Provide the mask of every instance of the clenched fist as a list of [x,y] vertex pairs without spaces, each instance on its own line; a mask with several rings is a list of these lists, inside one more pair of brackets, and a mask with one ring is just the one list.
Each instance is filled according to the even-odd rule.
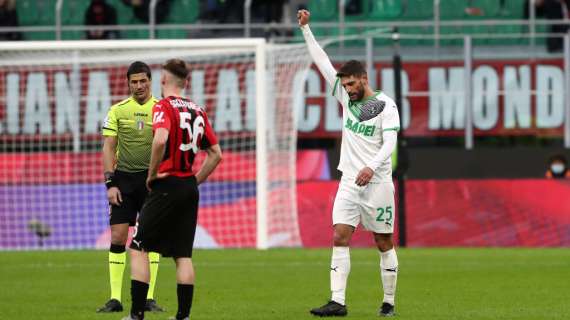
[[308,10],[304,10],[304,9],[302,10],[298,10],[297,17],[299,25],[299,26],[303,26],[309,23],[310,16],[310,12]]

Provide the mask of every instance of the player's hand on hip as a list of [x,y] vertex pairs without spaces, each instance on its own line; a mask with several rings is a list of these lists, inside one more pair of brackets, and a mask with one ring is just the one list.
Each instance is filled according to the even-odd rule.
[[374,172],[371,168],[367,167],[364,167],[359,173],[356,178],[355,183],[359,186],[364,186],[368,184],[372,178],[374,174]]
[[120,206],[122,202],[122,196],[120,191],[119,188],[116,187],[112,187],[107,190],[107,196],[109,203],[113,205]]
[[171,174],[167,173],[159,173],[155,175],[150,175],[148,176],[146,182],[146,186],[148,191],[151,191],[151,187],[150,186],[154,180],[165,178],[169,176]]
[[146,187],[149,192],[153,190],[151,190],[151,185],[154,180],[156,180],[156,176],[148,176],[146,180]]
[[303,26],[309,23],[310,16],[310,12],[308,10],[302,9],[303,10],[298,10],[297,15],[299,26]]

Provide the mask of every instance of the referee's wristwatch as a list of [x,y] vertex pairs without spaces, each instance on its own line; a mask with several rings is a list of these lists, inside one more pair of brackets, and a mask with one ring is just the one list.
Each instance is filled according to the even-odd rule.
[[113,187],[117,187],[117,185],[115,181],[114,180],[114,172],[108,171],[106,172],[104,172],[105,184],[106,188],[109,189]]

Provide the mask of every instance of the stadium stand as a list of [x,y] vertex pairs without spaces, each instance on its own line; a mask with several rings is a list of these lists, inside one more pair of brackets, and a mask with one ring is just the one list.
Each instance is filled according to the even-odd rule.
[[[141,25],[144,23],[136,18],[132,7],[126,5],[123,1],[119,0],[106,0],[115,7],[117,11],[118,19],[120,25]],[[142,29],[130,30],[126,30],[121,32],[122,38],[131,39],[147,39],[149,36],[147,28],[140,28]]]
[[[85,14],[90,4],[90,1],[74,0],[67,0],[62,8],[62,25],[71,26],[83,25],[85,21]],[[85,32],[81,31],[66,31],[62,33],[62,40],[81,40],[84,36]]]
[[[55,23],[55,8],[56,0],[21,0],[16,2],[17,10],[19,17],[21,26],[53,26]],[[39,31],[37,32],[26,32],[24,38],[26,40],[52,40],[56,38],[53,32]],[[38,12],[42,12],[44,14],[38,14]]]
[[[500,1],[496,0],[445,0],[440,6],[440,33],[443,38],[439,43],[443,46],[457,46],[462,44],[461,38],[445,39],[445,35],[460,35],[465,34],[474,35],[474,44],[479,45],[519,45],[528,44],[529,39],[515,35],[528,32],[528,27],[520,25],[520,21],[525,19],[525,0]],[[346,13],[344,35],[352,35],[373,32],[377,27],[362,27],[362,24],[382,22],[399,25],[401,34],[420,35],[432,34],[435,29],[433,25],[417,26],[422,22],[434,22],[434,5],[432,0],[353,0],[346,3],[354,5]],[[21,26],[55,26],[55,5],[58,0],[18,0],[17,7]],[[334,37],[340,34],[338,27],[323,26],[318,28],[318,24],[337,22],[340,14],[337,1],[327,0],[306,0],[306,6],[312,13],[312,20],[315,24],[313,31],[317,37]],[[172,0],[168,15],[162,23],[167,25],[198,24],[204,5],[198,0]],[[132,7],[125,4],[123,0],[105,0],[116,9],[119,25],[126,26],[138,25],[136,29],[121,30],[121,38],[130,39],[143,39],[149,37],[148,29],[143,22],[135,17]],[[84,13],[91,1],[79,0],[64,0],[62,10],[62,26],[81,26],[84,22]],[[167,39],[188,38],[191,33],[182,28],[173,26],[168,28],[157,28],[156,38]],[[25,40],[54,40],[56,35],[52,28],[45,31],[25,32]],[[418,37],[401,41],[407,45],[433,45],[433,40]],[[67,30],[61,33],[64,40],[84,39],[84,32]],[[514,35],[507,39],[493,37],[485,37],[486,34],[495,34]],[[547,33],[547,27],[539,24],[536,28],[536,33]],[[511,20],[514,24],[492,23],[497,20]],[[389,39],[376,39],[375,44],[386,44]],[[299,32],[295,29],[292,34],[300,38]],[[544,44],[544,39],[536,41]],[[355,8],[358,12],[349,12]],[[44,13],[38,16],[37,12]]]
[[[182,24],[195,23],[199,17],[200,9],[199,5],[198,0],[183,0],[179,1],[173,1],[170,9],[170,13],[164,23],[171,24]],[[181,39],[186,38],[188,33],[186,30],[176,29],[164,29],[162,30],[158,30],[157,37],[161,39]]]

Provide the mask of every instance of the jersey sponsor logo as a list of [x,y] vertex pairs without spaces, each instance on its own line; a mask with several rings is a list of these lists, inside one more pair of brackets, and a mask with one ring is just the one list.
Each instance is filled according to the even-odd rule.
[[155,112],[153,118],[153,123],[163,123],[164,121],[164,112],[162,111],[158,112]]
[[135,112],[134,115],[135,117],[139,116],[137,117],[147,117],[148,115],[149,114],[139,112]]
[[363,104],[360,108],[359,120],[362,121],[366,121],[374,118],[380,114],[384,109],[386,104],[385,101],[377,100],[378,99],[373,99]]
[[363,136],[370,137],[374,135],[375,127],[374,125],[366,125],[361,123],[355,122],[353,123],[352,119],[348,118],[344,128],[346,128],[356,134],[363,135]]
[[137,123],[137,129],[139,130],[143,130],[145,125],[144,126],[144,121],[142,120],[138,120]]

